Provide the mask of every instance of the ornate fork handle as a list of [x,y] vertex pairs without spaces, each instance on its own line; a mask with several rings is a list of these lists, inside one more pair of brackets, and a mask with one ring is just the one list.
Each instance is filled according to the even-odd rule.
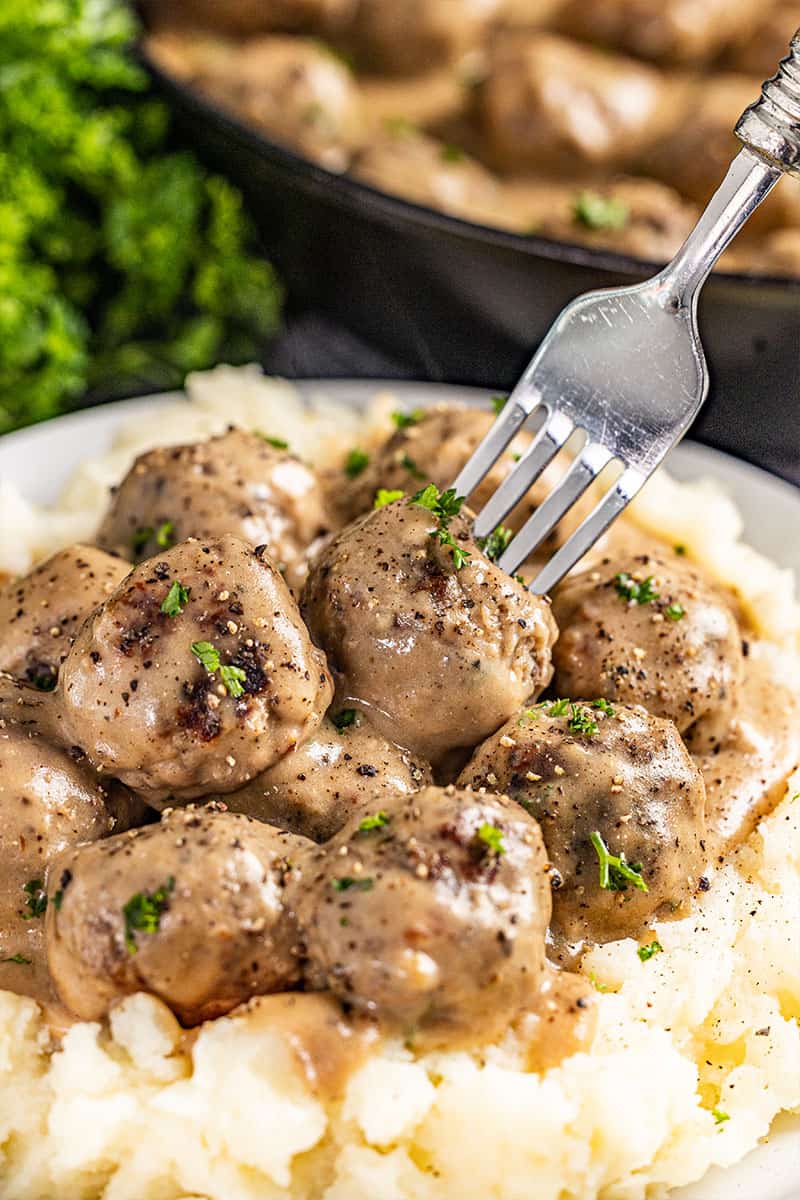
[[781,62],[775,75],[763,85],[761,97],[745,110],[735,129],[735,133],[745,146],[768,159],[786,172],[800,175],[800,29],[792,39],[789,54]]

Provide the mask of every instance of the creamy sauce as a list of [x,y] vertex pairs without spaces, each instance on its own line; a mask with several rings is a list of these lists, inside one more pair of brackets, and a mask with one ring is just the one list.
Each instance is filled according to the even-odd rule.
[[588,1051],[594,1038],[597,1024],[596,993],[590,982],[583,976],[548,965],[536,1006],[522,1014],[513,1025],[525,1048],[527,1071],[543,1071],[553,1068],[570,1055]]

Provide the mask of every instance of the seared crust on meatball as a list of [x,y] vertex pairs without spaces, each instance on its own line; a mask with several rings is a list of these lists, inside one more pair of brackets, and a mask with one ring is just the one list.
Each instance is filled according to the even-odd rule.
[[430,787],[411,797],[396,796],[384,802],[380,813],[358,813],[334,839],[310,852],[298,911],[309,962],[307,969],[310,986],[330,990],[350,1007],[389,1022],[418,1038],[457,1040],[479,1032],[488,1039],[500,1034],[524,1004],[536,1000],[545,966],[545,933],[550,914],[550,894],[544,849],[537,824],[508,798]]
[[[484,556],[469,536],[469,520],[459,514],[448,525],[454,546],[440,543],[441,526],[434,512],[405,499],[370,512],[340,533],[314,561],[301,606],[313,635],[329,656],[336,680],[338,705],[364,708],[377,731],[436,765],[452,750],[476,745],[507,719],[527,699],[538,694],[551,678],[550,648],[556,632],[547,602],[533,595]],[[470,555],[458,569],[453,554]]]
[[[553,933],[558,956],[590,942],[605,942],[640,933],[652,918],[673,912],[694,894],[706,864],[705,835],[705,791],[702,778],[672,722],[651,716],[642,707],[595,706],[550,701],[520,713],[479,748],[459,778],[460,786],[503,790],[538,820],[553,870]],[[645,887],[611,871],[607,887],[600,886],[600,851],[591,840],[598,835],[609,852],[635,867]]]
[[68,851],[52,866],[48,879],[47,948],[50,972],[62,1001],[78,1018],[98,1020],[117,999],[143,989],[160,997],[188,1026],[223,1014],[251,996],[286,989],[299,981],[296,923],[284,897],[302,841],[242,815],[227,813],[213,805],[168,811],[159,824]]

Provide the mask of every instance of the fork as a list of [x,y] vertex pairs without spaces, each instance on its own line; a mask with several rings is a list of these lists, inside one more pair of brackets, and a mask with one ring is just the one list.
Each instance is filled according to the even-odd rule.
[[583,445],[560,481],[512,539],[497,564],[513,575],[610,463],[617,463],[619,475],[594,508],[527,586],[536,594],[548,593],[583,556],[623,510],[687,430],[708,393],[708,373],[697,325],[697,300],[703,284],[719,256],[785,172],[800,175],[800,29],[774,77],[764,84],[760,98],[743,113],[734,130],[743,145],[692,232],[671,262],[654,277],[637,285],[590,292],[570,303],[557,318],[498,417],[453,484],[457,496],[469,497],[533,412],[544,420],[518,463],[475,518],[474,536],[486,537],[503,521],[573,434],[584,436]]

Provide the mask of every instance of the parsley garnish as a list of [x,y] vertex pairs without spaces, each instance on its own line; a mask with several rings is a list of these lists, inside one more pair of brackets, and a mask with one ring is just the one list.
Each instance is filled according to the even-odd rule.
[[589,737],[595,735],[598,731],[598,726],[588,709],[571,703],[570,708],[570,714],[567,726],[569,732],[579,736],[585,736]]
[[546,715],[550,717],[560,717],[566,715],[572,702],[566,698],[562,698],[556,700],[548,706]]
[[260,431],[257,431],[260,438],[265,442],[274,448],[280,450],[289,450],[289,443],[284,439],[277,437],[270,436]]
[[398,429],[405,429],[418,423],[424,415],[424,409],[418,408],[408,412],[397,410],[391,413],[391,418]]
[[161,548],[169,548],[173,543],[174,523],[171,521],[164,521],[158,528],[155,533],[155,540],[157,545]]
[[626,891],[629,883],[637,889],[646,893],[649,891],[638,864],[627,864],[623,851],[619,856],[611,854],[598,830],[590,834],[590,841],[597,854],[599,862],[599,884],[601,889],[615,891]]
[[160,609],[162,613],[170,617],[174,617],[180,614],[188,601],[190,589],[183,586],[178,580],[173,581]]
[[646,962],[656,954],[662,952],[663,948],[659,941],[653,940],[650,944],[637,947],[637,953],[639,958],[642,962]]
[[134,532],[131,539],[132,550],[136,554],[143,550],[148,541],[153,537],[154,531],[152,527],[139,527]]
[[421,480],[425,478],[425,474],[419,468],[416,462],[406,453],[402,457],[400,465],[415,478]]
[[483,845],[486,851],[498,857],[505,853],[505,846],[503,840],[503,833],[501,829],[489,823],[483,823],[477,831],[476,837]]
[[52,903],[54,908],[57,912],[61,910],[64,892],[62,888],[59,888],[54,894],[52,898]]
[[245,690],[242,685],[246,680],[246,672],[240,667],[233,665],[222,665],[220,668],[220,675],[223,683],[226,689],[232,698],[238,698],[243,695]]
[[209,641],[199,641],[191,644],[191,652],[205,669],[210,674],[216,672],[220,666],[220,658],[219,653],[215,647]]
[[609,701],[604,698],[598,698],[591,702],[591,707],[596,709],[602,712],[609,717],[613,717],[615,714],[615,710]]
[[595,990],[601,993],[606,993],[611,990],[609,986],[600,982],[597,978],[596,974],[593,970],[589,975],[589,979],[591,984]]
[[663,610],[668,619],[674,621],[678,621],[685,616],[685,609],[678,603],[672,603]]
[[485,537],[477,540],[480,548],[491,561],[496,562],[508,547],[514,535],[512,530],[499,524],[492,533]]
[[135,954],[138,948],[134,936],[134,932],[153,933],[159,931],[161,915],[169,906],[169,895],[174,890],[175,878],[171,875],[164,885],[152,892],[141,892],[134,894],[122,909],[125,923],[125,944],[130,954]]
[[18,965],[31,965],[32,961],[24,956],[20,953],[16,953],[13,955],[0,959],[0,963],[10,963]]
[[361,820],[358,829],[358,833],[365,833],[386,827],[390,822],[391,818],[387,815],[385,811],[381,810],[373,814],[367,816]]
[[37,690],[48,692],[55,690],[57,680],[57,676],[50,668],[46,672],[42,671],[34,675],[30,681]]
[[373,509],[379,509],[403,498],[405,494],[403,490],[399,489],[391,489],[379,488],[376,493],[373,504]]
[[369,462],[369,454],[357,447],[355,447],[349,451],[344,468],[346,474],[350,479],[354,479],[364,471]]
[[729,1114],[717,1108],[712,1109],[712,1114],[716,1125],[720,1125],[729,1120],[730,1118]]
[[357,724],[357,710],[350,708],[339,710],[335,716],[331,717],[331,721],[340,733],[346,728],[353,726]]
[[441,147],[440,154],[441,160],[445,162],[461,162],[465,157],[465,152],[459,147],[452,144],[446,144]]
[[33,879],[24,884],[23,889],[27,897],[27,911],[22,914],[25,918],[39,918],[44,914],[47,907],[47,896],[43,881],[39,879]]
[[655,591],[653,585],[654,581],[653,576],[649,576],[642,582],[635,581],[627,572],[618,572],[613,579],[618,595],[629,602],[643,605],[651,602],[659,598],[659,593]]
[[491,404],[495,414],[499,415],[505,406],[509,398],[509,395],[496,395],[491,398]]
[[343,892],[352,889],[363,891],[368,891],[372,889],[374,885],[374,881],[372,877],[366,877],[358,879],[350,876],[345,876],[331,881],[331,885],[334,891],[339,892]]
[[617,198],[604,196],[594,191],[586,190],[579,193],[574,201],[573,214],[575,222],[594,230],[621,230],[626,224],[629,217],[628,207]]
[[441,493],[435,484],[431,483],[412,497],[411,502],[429,511],[437,518],[438,527],[432,535],[443,545],[451,550],[455,569],[459,570],[466,564],[471,556],[471,552],[463,549],[456,541],[449,529],[450,520],[460,513],[465,497],[457,497],[454,488],[447,489]]

